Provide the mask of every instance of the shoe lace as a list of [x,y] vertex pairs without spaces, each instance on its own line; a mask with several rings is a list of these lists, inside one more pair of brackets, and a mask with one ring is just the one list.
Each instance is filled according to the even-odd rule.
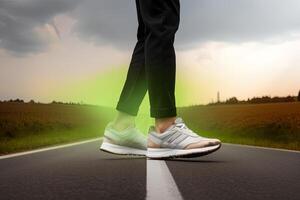
[[187,127],[185,123],[183,122],[179,122],[181,123],[177,123],[176,126],[177,127],[182,130],[187,134],[191,136],[198,136],[198,134],[197,134]]

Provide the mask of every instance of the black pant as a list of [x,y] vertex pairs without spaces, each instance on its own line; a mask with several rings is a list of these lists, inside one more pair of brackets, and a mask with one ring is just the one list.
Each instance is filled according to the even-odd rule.
[[116,109],[120,111],[125,112],[136,117],[140,105],[148,89],[150,104],[150,116],[156,118],[172,117],[177,115],[176,111],[175,94],[176,64],[174,45],[175,34],[178,29],[180,18],[180,5],[179,0],[136,0],[137,13],[139,26],[138,27],[137,39],[138,39],[132,56],[125,83],[118,102]]

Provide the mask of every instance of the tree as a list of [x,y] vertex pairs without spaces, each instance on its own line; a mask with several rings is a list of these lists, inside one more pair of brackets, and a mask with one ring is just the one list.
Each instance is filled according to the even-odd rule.
[[239,103],[238,99],[236,97],[233,97],[229,98],[227,101],[226,99],[226,104],[235,104]]
[[297,100],[300,101],[300,89],[298,95]]
[[27,103],[34,104],[35,104],[34,100],[31,100]]

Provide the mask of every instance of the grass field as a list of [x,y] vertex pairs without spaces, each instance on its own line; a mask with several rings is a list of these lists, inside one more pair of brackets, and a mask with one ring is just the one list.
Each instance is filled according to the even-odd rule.
[[55,104],[35,104],[13,103],[0,103],[0,154],[4,154],[12,152],[16,152],[51,145],[76,141],[102,136],[102,132],[106,123],[111,119],[113,114],[111,108],[100,107],[96,106],[75,105]]
[[260,104],[230,105],[200,106],[193,106],[180,109],[180,115],[184,118],[186,122],[192,129],[201,133],[202,135],[220,138],[223,142],[254,145],[281,148],[297,150],[300,150],[300,102],[295,102],[293,103],[282,103]]
[[[50,104],[0,103],[0,154],[4,154],[38,148],[46,146],[83,140],[102,136],[105,125],[112,119],[115,113],[114,109],[105,107],[82,105]],[[197,106],[178,108],[178,115],[182,117],[189,127],[205,136],[218,137],[224,142],[255,145],[300,150],[300,103],[275,103],[271,104],[231,105]],[[146,132],[153,119],[141,114],[137,121],[137,125],[142,131]]]

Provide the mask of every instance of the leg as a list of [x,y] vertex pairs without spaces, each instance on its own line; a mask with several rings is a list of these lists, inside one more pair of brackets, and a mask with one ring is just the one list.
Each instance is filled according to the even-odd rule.
[[105,129],[104,134],[104,139],[100,149],[104,151],[117,154],[128,155],[128,154],[143,155],[145,156],[147,152],[147,139],[136,127],[132,125],[137,114],[140,105],[146,93],[147,89],[145,74],[145,56],[144,51],[145,31],[145,27],[141,19],[139,2],[140,1],[136,0],[137,12],[139,25],[138,29],[137,38],[138,40],[134,50],[124,86],[122,91],[116,108],[119,112],[114,122],[108,123]]
[[145,54],[144,50],[145,42],[145,26],[142,19],[140,11],[139,0],[136,0],[137,14],[139,26],[138,27],[137,40],[138,40],[134,49],[127,75],[127,77],[122,91],[116,108],[119,111],[129,115],[136,116],[138,112],[139,107],[145,95],[147,90],[147,86],[145,72]]
[[177,116],[176,110],[174,90],[175,90],[176,62],[174,46],[173,46],[175,35],[179,25],[179,0],[140,0],[140,5],[141,13],[146,29],[145,52],[146,74],[146,79],[147,79],[150,104],[151,108],[150,112],[152,117],[157,118],[168,118]]

